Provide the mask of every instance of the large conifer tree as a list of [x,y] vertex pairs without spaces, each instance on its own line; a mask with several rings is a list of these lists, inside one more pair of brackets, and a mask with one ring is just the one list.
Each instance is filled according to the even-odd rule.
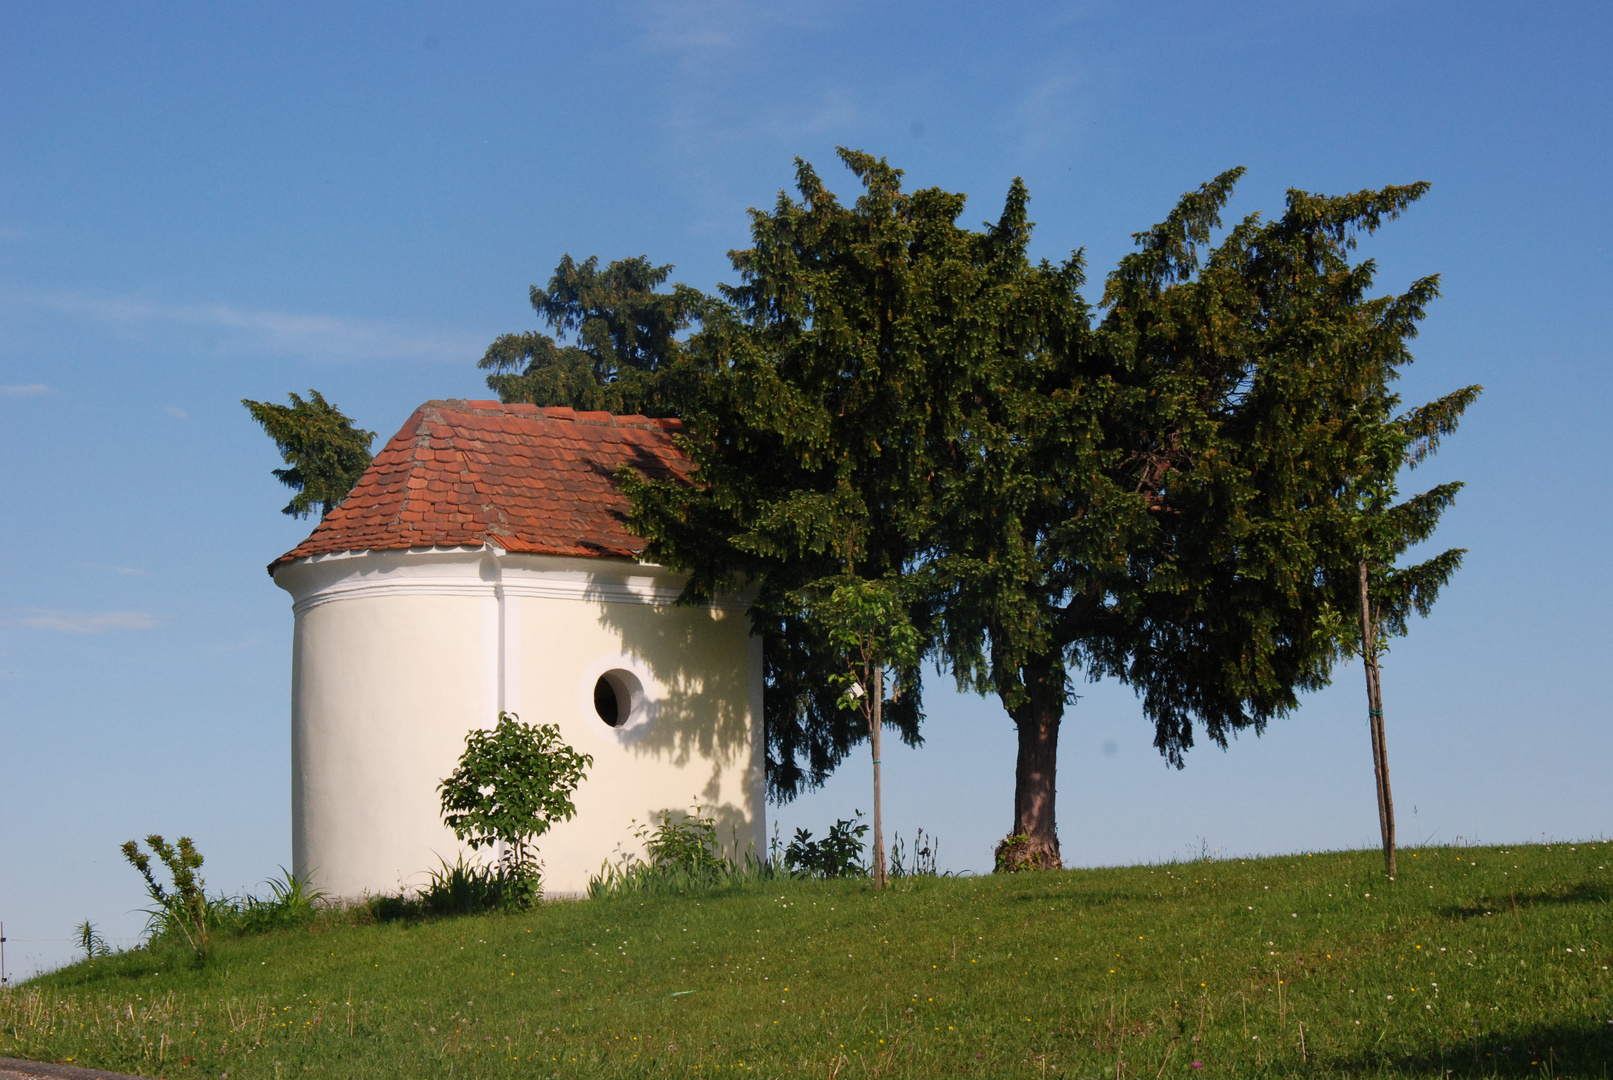
[[[744,582],[756,592],[753,616],[767,647],[768,768],[771,792],[781,799],[821,782],[855,744],[871,734],[857,712],[840,709],[841,688],[834,678],[847,666],[810,601],[811,593],[854,580],[879,583],[907,605],[906,621],[922,633],[934,623],[927,596],[907,580],[933,535],[938,449],[955,440],[968,391],[987,354],[998,348],[996,317],[1023,261],[1023,191],[1015,184],[999,226],[979,234],[957,227],[964,197],[936,189],[903,192],[900,171],[866,154],[842,150],[840,156],[865,188],[853,206],[842,205],[807,163],[797,163],[799,201],[782,194],[771,211],[752,211],[752,247],[731,254],[742,280],[703,312],[703,329],[686,344],[694,368],[683,397],[684,444],[698,467],[693,488],[626,477],[636,507],[635,526],[651,540],[650,556],[691,572],[691,596]],[[910,743],[919,742],[920,684],[915,663],[894,674],[882,719]]]
[[[667,271],[636,259],[606,269],[565,260],[535,304],[555,328],[587,328],[569,360],[534,338],[500,338],[484,360],[501,395],[550,404],[639,409],[684,417],[683,443],[698,467],[693,487],[623,475],[651,556],[690,572],[689,598],[744,584],[764,643],[769,792],[782,800],[819,783],[869,731],[866,716],[840,708],[846,662],[811,598],[856,581],[902,599],[905,621],[966,686],[999,696],[1018,731],[1013,820],[999,863],[1009,869],[1060,865],[1055,808],[1058,733],[1075,678],[1118,677],[1138,690],[1161,752],[1179,768],[1198,727],[1216,744],[1295,708],[1298,690],[1320,687],[1355,637],[1403,628],[1405,604],[1420,610],[1459,552],[1397,579],[1387,567],[1451,493],[1439,489],[1393,514],[1398,540],[1384,540],[1382,446],[1430,447],[1468,400],[1451,399],[1393,421],[1387,389],[1435,283],[1425,278],[1403,295],[1368,298],[1375,267],[1349,261],[1355,238],[1403,212],[1425,184],[1330,197],[1291,191],[1284,216],[1269,223],[1251,215],[1210,243],[1240,169],[1190,192],[1108,277],[1097,317],[1081,297],[1083,258],[1031,264],[1025,190],[1016,180],[998,222],[976,232],[957,226],[964,197],[934,189],[903,193],[900,171],[862,153],[840,152],[865,189],[853,206],[841,205],[807,164],[797,163],[798,201],[782,194],[771,211],[752,211],[752,247],[731,255],[742,282],[712,299],[681,287],[658,293]],[[1385,600],[1359,633],[1341,621],[1341,573],[1366,564]],[[921,713],[917,666],[908,666],[882,719],[916,744]]]
[[1367,449],[1382,429],[1365,406],[1391,375],[1433,283],[1418,281],[1406,295],[1367,299],[1374,267],[1348,262],[1356,233],[1377,229],[1422,193],[1422,184],[1333,198],[1294,192],[1278,221],[1242,220],[1212,247],[1212,233],[1241,170],[1233,170],[1185,196],[1163,223],[1146,232],[1106,282],[1101,321],[1089,329],[1079,297],[1060,294],[1038,324],[1033,352],[1004,351],[977,389],[951,473],[932,571],[940,592],[945,654],[976,689],[996,692],[1015,721],[1019,744],[1012,828],[997,861],[1005,869],[1059,866],[1055,805],[1058,734],[1074,677],[1117,676],[1136,688],[1155,727],[1155,746],[1178,767],[1199,726],[1217,744],[1295,708],[1297,691],[1326,683],[1341,634],[1328,568],[1353,558],[1358,542],[1337,524],[1369,472]]

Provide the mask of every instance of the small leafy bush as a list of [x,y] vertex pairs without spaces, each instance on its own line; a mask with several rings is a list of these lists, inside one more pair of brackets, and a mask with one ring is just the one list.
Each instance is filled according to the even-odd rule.
[[867,875],[869,871],[862,861],[864,847],[863,838],[869,830],[869,825],[861,822],[862,815],[859,811],[853,819],[841,819],[831,826],[823,840],[813,840],[810,831],[799,827],[785,852],[785,865],[793,875],[817,878],[837,878]]
[[561,740],[558,725],[524,725],[515,714],[500,711],[495,729],[470,731],[457,768],[438,785],[444,822],[474,849],[503,844],[498,872],[501,904],[527,908],[536,902],[542,889],[534,842],[556,822],[570,820],[576,813],[571,796],[594,762],[591,755],[576,752]]
[[696,874],[721,865],[726,860],[717,839],[715,820],[709,817],[700,817],[697,806],[692,814],[684,815],[663,812],[659,826],[652,830],[640,825],[636,835],[644,842],[648,864],[660,870],[680,870]]

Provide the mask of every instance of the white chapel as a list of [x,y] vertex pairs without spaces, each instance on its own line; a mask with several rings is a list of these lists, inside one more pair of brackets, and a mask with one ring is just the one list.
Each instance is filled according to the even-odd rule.
[[738,599],[703,607],[673,606],[682,583],[674,573],[638,560],[645,543],[627,531],[628,501],[613,480],[622,463],[653,476],[687,474],[687,462],[672,440],[678,422],[486,401],[441,400],[422,405],[380,452],[348,497],[299,546],[270,564],[270,574],[293,600],[292,751],[293,870],[333,896],[355,897],[419,886],[432,869],[466,851],[441,821],[437,785],[454,768],[470,729],[493,726],[501,709],[532,723],[557,723],[566,742],[595,759],[574,797],[578,815],[539,839],[545,890],[551,894],[580,894],[604,861],[634,849],[633,825],[697,804],[717,821],[723,839],[765,846],[761,650]]

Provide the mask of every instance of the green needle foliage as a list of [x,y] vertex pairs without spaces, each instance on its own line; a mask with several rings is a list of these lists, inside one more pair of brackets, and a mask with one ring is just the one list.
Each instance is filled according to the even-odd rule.
[[[205,893],[205,883],[197,872],[205,861],[189,837],[180,837],[175,845],[168,844],[161,835],[151,834],[146,839],[152,854],[143,853],[134,839],[127,842],[120,848],[125,858],[144,878],[149,895],[157,906],[149,912],[153,935],[177,932],[187,943],[197,963],[204,963],[211,953],[210,910]],[[153,853],[169,871],[172,886],[166,889],[158,880],[150,867]]]
[[1426,187],[1419,184],[1333,197],[1290,191],[1286,213],[1270,223],[1250,215],[1211,243],[1241,169],[1233,169],[1184,196],[1164,222],[1137,236],[1138,248],[1107,278],[1098,322],[1090,324],[1079,294],[1079,256],[1047,288],[1041,315],[976,393],[957,467],[941,478],[951,492],[931,570],[943,595],[944,652],[964,681],[1001,697],[1019,732],[1014,828],[997,857],[1002,868],[1058,866],[1054,805],[1057,733],[1077,669],[1090,678],[1117,676],[1137,689],[1166,759],[1180,768],[1198,727],[1223,748],[1234,731],[1255,729],[1297,707],[1297,692],[1326,684],[1342,633],[1327,571],[1357,550],[1336,522],[1371,467],[1364,450],[1377,428],[1362,408],[1405,354],[1404,343],[1432,290],[1432,279],[1416,282],[1406,295],[1368,298],[1375,266],[1348,260],[1356,238],[1400,214]]
[[478,366],[488,371],[487,384],[503,401],[662,417],[677,415],[669,381],[682,350],[677,335],[690,326],[704,299],[698,291],[676,284],[670,293],[658,292],[673,268],[654,265],[644,256],[612,262],[601,272],[594,256],[579,264],[568,255],[562,259],[544,290],[532,285],[529,296],[534,310],[553,331],[575,337],[575,344],[560,344],[548,334],[529,332],[502,335],[491,344]]
[[[657,416],[694,415],[713,408],[711,393],[725,394],[724,407],[738,405],[724,379],[729,373],[723,359],[701,363],[692,350],[703,347],[707,356],[742,329],[737,311],[681,284],[659,292],[672,271],[643,257],[614,261],[601,271],[594,256],[579,264],[568,255],[562,259],[545,289],[531,288],[532,307],[550,328],[575,341],[566,345],[536,332],[502,335],[479,362],[500,400]],[[766,624],[763,635],[767,690],[765,701],[770,792],[784,799],[821,782],[864,733],[839,713],[827,679],[841,668],[823,632],[784,601],[752,613]],[[677,335],[710,316],[717,318],[716,345],[702,337],[689,347]],[[889,719],[911,740],[916,739],[918,695]],[[839,570],[837,564],[819,561],[815,571]],[[796,586],[811,579],[796,576]],[[785,584],[771,594],[789,591]]]
[[[533,337],[500,339],[484,360],[500,393],[548,403],[666,410],[684,419],[681,443],[696,465],[694,485],[621,474],[650,557],[689,573],[686,601],[743,586],[764,651],[768,793],[782,801],[819,784],[876,725],[859,709],[841,709],[847,655],[816,596],[833,580],[889,589],[923,653],[949,668],[960,684],[1000,698],[1018,740],[1012,826],[997,860],[1006,870],[1061,866],[1055,805],[1058,732],[1078,679],[1119,678],[1137,690],[1166,761],[1181,768],[1198,732],[1220,746],[1297,708],[1298,692],[1324,686],[1353,637],[1343,575],[1368,565],[1387,631],[1447,576],[1460,552],[1392,576],[1393,558],[1455,489],[1435,491],[1368,526],[1418,427],[1452,422],[1458,397],[1395,421],[1388,390],[1437,283],[1429,276],[1398,295],[1371,296],[1376,266],[1352,257],[1358,239],[1399,216],[1427,189],[1423,183],[1331,196],[1291,190],[1280,218],[1247,217],[1224,229],[1221,215],[1243,170],[1233,168],[1183,196],[1106,278],[1100,303],[1088,305],[1081,251],[1056,264],[1030,260],[1026,190],[1016,179],[995,222],[974,230],[958,226],[965,196],[935,189],[904,192],[900,169],[845,148],[839,155],[864,188],[854,205],[841,204],[807,163],[797,161],[796,197],[751,213],[751,247],[729,254],[742,280],[713,299],[681,287],[657,293],[669,270],[644,261],[563,263],[534,305],[553,327],[581,335],[570,360]],[[918,664],[890,671],[903,692],[880,717],[916,746],[922,713]]]
[[[1011,190],[1003,226],[982,235],[956,225],[965,197],[937,189],[903,191],[900,171],[865,153],[842,149],[839,156],[864,188],[854,205],[842,204],[807,163],[796,162],[798,200],[782,193],[770,211],[751,211],[751,247],[729,255],[742,280],[709,305],[684,352],[692,367],[680,390],[685,448],[698,467],[696,486],[622,477],[635,506],[633,526],[650,541],[649,556],[689,572],[690,599],[743,583],[753,591],[752,624],[764,640],[769,790],[779,800],[820,784],[855,744],[872,734],[865,717],[839,707],[845,652],[831,640],[832,629],[801,602],[803,590],[833,577],[885,583],[905,606],[901,622],[917,629],[922,652],[934,620],[922,596],[902,584],[929,547],[936,508],[937,453],[955,434],[981,357],[999,348],[993,311],[1010,283],[1001,279],[1002,249],[1014,247],[1019,187]],[[904,661],[893,673],[904,692],[881,717],[911,746],[920,742],[921,695],[917,664]]]
[[1060,264],[1031,264],[1025,253],[1032,227],[1026,215],[1027,193],[1016,183],[1001,221],[990,236],[1000,288],[983,316],[994,327],[995,347],[978,353],[957,431],[936,453],[938,506],[932,541],[919,575],[940,617],[938,651],[962,686],[997,695],[1015,724],[1018,745],[1012,825],[996,859],[1001,870],[1059,868],[1055,803],[1058,724],[1070,699],[1069,670],[1085,665],[1096,675],[1110,669],[1100,648],[1114,631],[1114,600],[1147,511],[1119,420],[1127,419],[1127,369],[1096,345],[1081,288],[1085,263],[1079,251]]
[[288,394],[291,406],[242,399],[242,403],[277,446],[289,468],[273,470],[273,475],[296,493],[282,512],[295,517],[307,517],[317,508],[322,519],[349,493],[373,460],[369,448],[377,433],[355,428],[352,420],[312,389],[306,401],[295,393]]
[[445,824],[474,849],[502,844],[501,873],[515,907],[527,907],[537,900],[540,882],[535,843],[555,822],[570,820],[577,812],[571,796],[594,762],[591,755],[577,753],[562,741],[557,725],[530,725],[520,722],[517,715],[501,711],[495,729],[470,731],[457,768],[438,785]]

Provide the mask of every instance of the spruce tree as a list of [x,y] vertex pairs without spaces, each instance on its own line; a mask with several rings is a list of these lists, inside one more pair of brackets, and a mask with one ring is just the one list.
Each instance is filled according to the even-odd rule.
[[1286,214],[1269,224],[1251,215],[1210,243],[1240,170],[1232,170],[1184,197],[1164,222],[1137,236],[1138,246],[1107,279],[1097,326],[1088,326],[1078,292],[1079,258],[1066,265],[1061,288],[1039,291],[1041,315],[1012,324],[1031,335],[1003,351],[978,386],[963,428],[965,449],[951,459],[935,557],[927,564],[939,589],[945,655],[975,688],[998,693],[1016,723],[1019,744],[1012,829],[997,855],[1004,870],[1060,865],[1054,808],[1058,735],[1074,677],[1116,676],[1137,689],[1163,755],[1179,768],[1199,726],[1216,744],[1294,709],[1298,691],[1326,685],[1341,633],[1326,570],[1355,549],[1337,520],[1367,471],[1363,449],[1373,431],[1361,412],[1383,374],[1384,342],[1400,343],[1406,313],[1419,310],[1431,282],[1417,282],[1405,297],[1367,298],[1374,267],[1348,261],[1356,233],[1374,230],[1421,194],[1422,184],[1333,198],[1291,191]]
[[[1241,168],[1188,193],[1108,277],[1096,312],[1083,300],[1084,257],[1032,264],[1024,185],[1014,181],[999,219],[976,232],[957,225],[964,196],[933,189],[903,192],[900,171],[863,153],[839,152],[865,189],[853,206],[842,205],[806,163],[797,162],[797,199],[782,194],[771,211],[752,211],[752,247],[730,254],[742,282],[713,299],[680,287],[658,294],[667,270],[642,263],[630,289],[591,291],[595,263],[564,263],[535,305],[559,329],[596,325],[593,341],[625,342],[632,309],[659,311],[666,333],[573,359],[598,395],[625,378],[617,356],[653,381],[656,407],[685,419],[682,443],[696,465],[694,485],[622,475],[650,556],[689,572],[688,600],[743,585],[764,644],[769,793],[782,800],[819,783],[871,729],[862,709],[844,710],[845,636],[813,601],[836,583],[899,598],[918,645],[970,688],[998,695],[1018,732],[1013,824],[999,855],[1005,869],[1060,866],[1055,806],[1058,733],[1077,678],[1117,677],[1137,689],[1165,759],[1181,768],[1197,727],[1217,745],[1295,709],[1298,691],[1322,687],[1355,632],[1341,623],[1341,567],[1369,566],[1386,598],[1366,637],[1404,628],[1396,590],[1430,601],[1440,564],[1390,572],[1396,550],[1365,525],[1382,472],[1372,449],[1398,433],[1427,448],[1469,398],[1392,421],[1387,387],[1436,281],[1427,277],[1399,296],[1368,297],[1376,267],[1350,259],[1357,238],[1399,215],[1427,188],[1420,184],[1334,197],[1291,191],[1284,215],[1269,223],[1251,214],[1211,243]],[[922,711],[916,662],[893,674],[903,691],[882,718],[915,745]],[[498,383],[501,394],[541,394],[540,381]],[[1412,509],[1449,501],[1436,490]]]
[[288,394],[291,406],[242,399],[242,403],[275,443],[288,467],[272,470],[275,477],[294,491],[294,497],[281,512],[296,517],[307,517],[317,508],[322,519],[349,493],[373,460],[369,448],[377,433],[360,429],[333,404],[327,402],[319,392],[311,389],[307,401],[295,393]]
[[562,343],[547,334],[533,331],[501,335],[489,347],[478,366],[488,371],[487,384],[504,401],[661,417],[678,415],[673,386],[669,385],[681,351],[679,335],[690,327],[705,299],[698,291],[679,284],[660,292],[673,268],[654,265],[644,256],[613,261],[602,271],[595,256],[578,263],[568,254],[562,258],[545,288],[530,287],[530,303],[547,326],[571,342]]
[[[934,617],[924,595],[908,587],[908,579],[932,541],[939,449],[954,440],[981,355],[995,348],[999,328],[987,313],[1001,307],[1003,250],[1022,243],[1012,223],[1023,200],[1015,187],[1000,227],[981,235],[956,225],[964,197],[936,189],[903,192],[900,171],[866,154],[842,149],[839,156],[864,186],[854,205],[841,204],[808,164],[797,161],[798,200],[782,193],[770,211],[752,210],[752,247],[730,255],[742,279],[702,312],[702,329],[685,344],[693,369],[684,387],[682,442],[696,465],[694,486],[623,476],[635,504],[634,527],[650,540],[649,556],[689,572],[691,597],[744,583],[753,592],[753,623],[765,641],[769,789],[779,799],[820,783],[857,742],[872,735],[865,718],[843,708],[837,679],[847,666],[834,629],[802,598],[823,582],[878,584],[904,603],[904,619],[926,643]],[[890,674],[903,693],[883,705],[881,721],[917,745],[922,701],[916,657]]]

